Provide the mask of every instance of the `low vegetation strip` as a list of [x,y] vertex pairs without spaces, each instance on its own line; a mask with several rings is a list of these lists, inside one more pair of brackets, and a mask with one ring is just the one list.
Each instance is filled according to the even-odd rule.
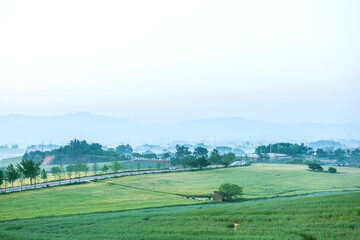
[[0,223],[0,238],[7,239],[71,239],[74,235],[78,239],[168,239],[176,240],[189,239],[285,239],[347,240],[357,239],[360,234],[360,193],[343,193],[312,197],[299,197],[286,199],[260,200],[238,203],[195,205],[190,206],[137,210],[56,217],[52,217],[7,221]]

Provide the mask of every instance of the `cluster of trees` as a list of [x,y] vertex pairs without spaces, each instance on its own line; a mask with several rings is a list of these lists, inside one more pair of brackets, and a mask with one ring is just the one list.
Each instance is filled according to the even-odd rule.
[[38,150],[36,151],[26,152],[23,157],[23,159],[30,159],[37,162],[41,162],[47,156],[55,156],[55,158],[52,162],[52,164],[71,164],[91,162],[103,162],[126,159],[126,155],[132,154],[133,150],[129,144],[125,145],[119,145],[115,151],[109,150],[104,150],[101,144],[96,143],[88,144],[85,140],[81,141],[74,138],[68,145],[49,151],[45,151],[43,152]]
[[312,150],[312,148],[306,147],[303,143],[299,145],[298,144],[286,143],[277,143],[275,144],[263,145],[256,148],[255,153],[261,157],[265,154],[271,153],[286,154],[291,156],[295,156],[299,155],[308,154],[308,152]]
[[189,148],[183,145],[176,145],[176,149],[175,158],[172,158],[170,161],[172,165],[181,165],[185,168],[187,167],[194,168],[198,168],[202,169],[202,168],[212,164],[219,164],[223,165],[228,166],[236,160],[235,154],[231,152],[226,154],[220,155],[219,151],[216,149],[210,152],[210,157],[209,152],[206,148],[202,147],[196,147],[192,153]]
[[40,174],[41,169],[40,168],[40,163],[36,163],[35,161],[29,160],[25,160],[23,159],[20,163],[15,166],[13,164],[9,164],[5,169],[5,172],[0,171],[0,187],[4,182],[5,184],[5,189],[6,187],[7,182],[10,182],[13,188],[13,186],[14,182],[18,180],[20,181],[22,187],[22,184],[26,178],[27,178],[31,179],[30,180],[31,185],[34,179],[36,185],[36,180],[37,178]]
[[120,154],[121,155],[131,155],[133,152],[133,148],[128,144],[126,145],[120,145],[117,147],[116,148],[116,152]]

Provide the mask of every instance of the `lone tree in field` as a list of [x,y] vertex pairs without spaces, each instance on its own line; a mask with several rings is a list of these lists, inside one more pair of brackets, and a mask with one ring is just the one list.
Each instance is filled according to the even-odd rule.
[[7,179],[11,182],[12,186],[13,187],[14,182],[18,179],[20,175],[16,168],[15,168],[13,164],[11,164],[6,167],[6,169],[5,174]]
[[219,188],[218,192],[223,196],[223,201],[231,201],[233,198],[240,197],[243,195],[243,188],[237,184],[223,183]]
[[40,175],[40,162],[37,163],[32,160],[22,159],[22,161],[17,166],[17,167],[22,173],[26,178],[30,178],[30,183],[32,186],[32,180],[35,179],[35,185],[36,183],[36,177]]
[[337,169],[333,167],[329,167],[328,170],[328,172],[332,173],[336,173],[337,171]]
[[313,170],[314,171],[323,171],[323,170],[322,166],[318,163],[309,163],[308,165],[309,169]]

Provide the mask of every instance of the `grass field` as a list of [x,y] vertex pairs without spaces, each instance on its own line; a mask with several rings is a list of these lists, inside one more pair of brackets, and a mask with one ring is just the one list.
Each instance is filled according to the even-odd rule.
[[[330,240],[340,239],[349,240],[358,240],[360,235],[360,193],[346,193],[321,196],[303,197],[296,197],[285,199],[258,200],[239,203],[195,205],[183,207],[170,207],[81,215],[28,219],[0,222],[0,239],[7,239],[137,239],[262,239],[292,239],[319,240],[323,239]],[[239,224],[235,230],[231,228],[233,223]]]
[[107,182],[101,181],[94,183],[55,187],[9,194],[0,195],[0,220],[8,220],[22,218],[30,218],[44,216],[56,216],[74,214],[80,214],[92,212],[98,212],[158,207],[176,205],[196,204],[200,201],[191,200],[171,194],[160,193],[140,190],[124,187]]
[[8,220],[22,218],[30,218],[44,216],[58,216],[72,214],[78,214],[146,208],[178,205],[197,204],[202,203],[197,200],[186,199],[179,195],[207,196],[219,187],[223,182],[236,183],[244,187],[245,199],[263,198],[279,196],[287,196],[318,192],[353,190],[360,190],[360,169],[352,168],[339,168],[340,173],[334,174],[307,171],[305,166],[283,165],[256,164],[252,166],[188,172],[182,172],[133,176],[104,180],[92,183],[78,185],[55,187],[51,188],[0,195],[0,206],[5,206],[0,209],[0,220]]
[[245,198],[259,198],[281,196],[286,196],[326,191],[360,190],[360,168],[338,168],[339,173],[335,174],[307,171],[307,166],[303,165],[269,164],[254,164],[248,167],[226,168],[212,170],[188,172],[184,173],[179,172],[166,174],[161,174],[141,176],[136,176],[120,179],[110,179],[111,182],[133,187],[138,187],[146,189],[185,195],[207,196],[217,189],[219,185],[225,182],[238,184],[244,187]]

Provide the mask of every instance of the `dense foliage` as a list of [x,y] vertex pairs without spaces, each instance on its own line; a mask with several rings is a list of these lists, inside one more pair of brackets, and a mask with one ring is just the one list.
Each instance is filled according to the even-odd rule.
[[243,188],[237,184],[223,183],[219,188],[218,192],[223,196],[223,201],[230,201],[234,198],[241,196],[243,193]]
[[308,164],[309,169],[313,170],[314,171],[323,171],[323,170],[322,166],[318,163],[314,162]]
[[291,156],[301,155],[302,154],[307,154],[310,150],[311,152],[312,148],[307,147],[303,144],[299,145],[298,144],[286,143],[277,143],[275,144],[263,145],[256,148],[255,153],[259,155],[261,155],[265,153],[270,153],[287,154]]
[[[41,162],[47,156],[55,156],[55,159],[50,163],[55,164],[71,164],[75,163],[98,162],[102,162],[113,161],[116,159],[125,159],[125,156],[114,151],[103,150],[101,144],[96,143],[88,144],[85,140],[81,141],[76,139],[74,139],[67,145],[54,150],[41,152],[42,151],[34,151],[24,154],[23,159],[30,159],[36,162]],[[125,146],[127,149],[129,147]]]

